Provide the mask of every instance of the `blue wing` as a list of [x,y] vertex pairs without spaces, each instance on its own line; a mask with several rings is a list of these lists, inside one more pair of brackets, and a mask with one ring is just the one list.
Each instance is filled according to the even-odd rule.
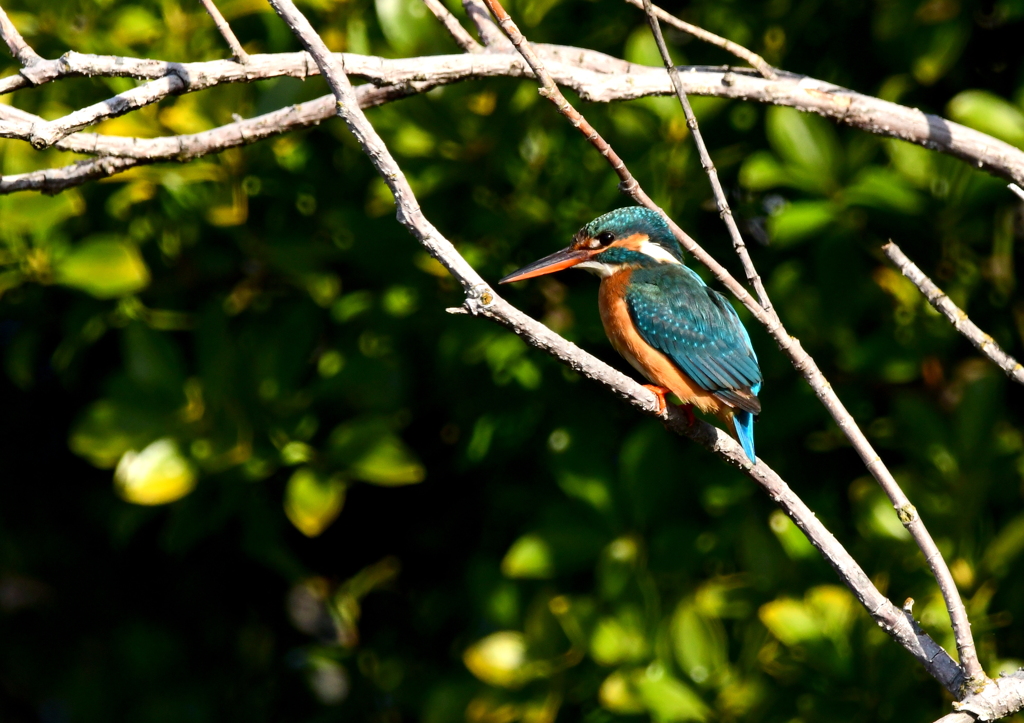
[[707,287],[697,274],[685,266],[664,264],[653,268],[636,268],[629,280],[625,300],[631,317],[641,337],[649,344],[664,353],[703,389],[713,393],[730,406],[752,414],[760,413],[760,404],[756,397],[761,385],[762,377],[748,334],[732,306],[721,294]]

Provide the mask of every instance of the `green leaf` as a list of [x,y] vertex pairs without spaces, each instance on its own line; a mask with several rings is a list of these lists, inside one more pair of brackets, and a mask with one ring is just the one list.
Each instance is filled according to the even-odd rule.
[[916,215],[924,209],[925,199],[898,175],[889,170],[876,167],[868,167],[859,173],[855,181],[844,190],[843,197],[847,204],[867,207],[909,215]]
[[57,282],[86,292],[99,298],[113,298],[138,292],[145,288],[150,280],[150,274],[136,245],[109,238],[102,237],[83,241],[72,249],[70,253],[55,262],[54,275]]
[[823,230],[835,220],[836,209],[833,203],[828,201],[797,201],[784,206],[768,219],[768,231],[773,244],[783,248],[807,239]]
[[982,560],[982,566],[998,575],[1004,575],[1012,562],[1024,551],[1024,513],[1016,517],[1006,524],[985,550]]
[[966,90],[953,97],[947,105],[947,113],[952,120],[998,138],[1019,147],[1024,147],[1024,113],[1014,105],[991,92],[980,90]]
[[384,486],[397,486],[420,483],[425,477],[425,469],[413,453],[390,429],[384,419],[369,417],[341,425],[333,431],[329,443],[329,454],[340,464],[347,467],[350,474],[361,481]]
[[762,150],[753,153],[746,157],[739,172],[739,180],[742,185],[754,191],[762,191],[789,184],[790,175],[772,152]]
[[526,640],[522,633],[515,631],[499,631],[488,636],[470,646],[463,654],[463,661],[469,671],[480,680],[491,685],[508,688],[519,688],[531,677],[528,664]]
[[548,542],[537,534],[526,534],[517,539],[512,545],[502,560],[501,565],[502,573],[508,577],[517,578],[548,579],[554,575],[554,567],[552,551]]
[[190,461],[182,455],[174,439],[163,438],[153,442],[138,452],[131,450],[124,453],[115,471],[115,486],[120,496],[127,501],[141,505],[158,505],[170,503],[183,497],[193,490],[198,480],[195,470]]
[[307,537],[315,537],[323,533],[340,514],[345,500],[346,486],[339,476],[324,477],[308,467],[301,467],[292,474],[286,486],[284,505],[285,513],[294,526]]
[[92,465],[102,469],[113,468],[128,450],[142,448],[161,427],[161,418],[107,399],[95,402],[87,408],[72,428],[68,443],[72,452],[87,459]]
[[684,600],[678,604],[671,620],[671,639],[677,662],[682,670],[696,683],[701,684],[715,679],[725,670],[728,662],[725,631],[720,622],[701,614],[692,600]]
[[786,163],[814,175],[820,189],[826,191],[835,185],[836,172],[842,161],[841,153],[835,128],[831,123],[813,114],[803,113],[789,107],[773,106],[766,111],[766,131],[772,147]]
[[642,617],[634,610],[628,607],[622,610],[618,616],[602,618],[596,625],[590,641],[590,651],[594,661],[601,665],[610,666],[626,663],[641,661],[649,655],[649,646],[644,629]]
[[635,685],[654,720],[660,723],[670,723],[688,721],[705,721],[711,712],[700,696],[682,682],[668,674],[659,663],[654,663],[641,674],[634,674]]

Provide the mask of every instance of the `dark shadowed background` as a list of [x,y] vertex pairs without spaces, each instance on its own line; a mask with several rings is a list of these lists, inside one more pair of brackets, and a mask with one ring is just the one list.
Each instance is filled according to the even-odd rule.
[[[456,286],[395,221],[391,196],[338,119],[315,128],[181,165],[151,166],[51,197],[24,193],[0,198],[0,719],[6,723],[297,721],[544,723],[551,721],[931,721],[951,700],[912,658],[877,628],[801,534],[747,478],[488,322],[444,313],[462,300]],[[935,536],[964,595],[988,673],[1024,662],[1024,391],[983,360],[882,257],[879,247],[891,237],[1012,354],[1024,357],[1024,302],[1015,271],[1024,260],[1022,207],[1002,182],[952,159],[785,109],[694,97],[705,137],[777,308],[880,450]],[[464,82],[367,112],[408,173],[429,218],[488,280],[563,246],[581,224],[626,202],[605,162],[524,79]],[[667,10],[750,47],[778,66],[951,118],[1024,146],[1024,1],[699,0]],[[894,602],[913,596],[923,627],[952,650],[946,609],[916,547],[824,409],[761,328],[749,327],[765,374],[757,450],[816,511]],[[229,57],[208,16],[191,0],[4,2],[27,41],[46,58],[74,51],[187,61]],[[675,99],[581,106],[657,201],[732,270],[739,271]],[[418,0],[309,0],[301,5],[332,49],[394,57],[459,51]],[[505,5],[532,40],[588,47],[639,62],[661,65],[641,11],[615,0],[514,0]],[[98,126],[98,132],[141,137],[195,132],[327,93],[320,78],[222,87],[173,99]],[[601,332],[593,277],[568,273],[509,288],[507,298],[590,351],[625,370]],[[50,119],[134,86],[131,80],[73,78],[0,98]],[[298,50],[287,27],[259,0],[218,3],[250,53]],[[0,140],[2,174],[70,163],[72,155]],[[669,32],[677,62],[732,63],[723,52]]]

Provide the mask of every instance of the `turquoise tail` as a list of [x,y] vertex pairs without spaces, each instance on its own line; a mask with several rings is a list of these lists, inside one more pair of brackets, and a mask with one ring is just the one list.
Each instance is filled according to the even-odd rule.
[[733,416],[733,421],[738,439],[748,457],[752,463],[756,464],[756,460],[753,433],[753,429],[754,417],[750,412],[735,410]]

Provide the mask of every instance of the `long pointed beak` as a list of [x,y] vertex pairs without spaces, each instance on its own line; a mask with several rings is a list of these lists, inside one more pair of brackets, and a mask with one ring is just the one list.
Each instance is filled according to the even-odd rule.
[[569,247],[549,255],[523,267],[501,279],[499,283],[503,284],[528,279],[562,270],[576,265],[590,258],[592,251],[585,249],[577,250]]

